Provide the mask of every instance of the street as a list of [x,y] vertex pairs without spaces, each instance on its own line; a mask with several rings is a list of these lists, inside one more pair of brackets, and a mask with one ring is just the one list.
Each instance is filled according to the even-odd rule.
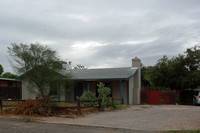
[[128,129],[107,128],[90,126],[81,126],[75,125],[57,124],[33,122],[25,122],[21,120],[13,119],[8,118],[0,117],[0,133],[130,133],[134,132],[135,133],[146,133],[146,131],[140,131]]

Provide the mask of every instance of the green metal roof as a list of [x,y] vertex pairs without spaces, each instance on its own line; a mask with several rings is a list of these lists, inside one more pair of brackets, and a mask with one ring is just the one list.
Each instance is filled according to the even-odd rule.
[[70,73],[72,75],[72,79],[81,80],[126,80],[131,77],[134,76],[138,69],[137,67],[125,67],[123,68],[110,68],[94,69],[89,69],[75,70],[71,70]]

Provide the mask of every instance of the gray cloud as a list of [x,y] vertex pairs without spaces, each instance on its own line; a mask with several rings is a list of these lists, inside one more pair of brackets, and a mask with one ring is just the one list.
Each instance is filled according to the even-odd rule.
[[12,71],[7,59],[7,47],[12,43],[33,43],[37,41],[47,45],[53,49],[57,50],[62,59],[71,60],[75,66],[75,64],[82,64],[91,67],[117,67],[130,66],[132,57],[137,56],[142,59],[143,64],[148,65],[154,65],[158,59],[162,57],[164,54],[170,57],[177,55],[182,52],[188,47],[192,46],[200,41],[200,22],[200,0],[170,0],[166,1],[154,0],[126,0],[126,2],[113,0],[106,1],[102,0],[86,0],[82,1],[74,0],[61,0],[57,1],[51,0],[37,0],[33,1],[29,0],[18,0],[14,1],[10,0],[5,1],[0,1],[0,45],[1,49],[0,56],[0,63],[5,67],[5,71]]

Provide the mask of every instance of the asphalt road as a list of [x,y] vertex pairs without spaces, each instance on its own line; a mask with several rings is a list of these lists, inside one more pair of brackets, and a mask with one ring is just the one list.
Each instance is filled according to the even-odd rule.
[[143,131],[127,129],[109,128],[100,127],[90,126],[83,126],[73,125],[61,124],[57,124],[34,122],[24,122],[23,120],[0,117],[0,133],[134,133],[146,133],[149,131]]

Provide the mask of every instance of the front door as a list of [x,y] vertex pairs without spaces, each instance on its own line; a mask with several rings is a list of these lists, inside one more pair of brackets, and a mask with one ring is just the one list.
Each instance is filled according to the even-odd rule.
[[79,97],[82,95],[83,91],[83,87],[82,83],[80,83],[76,85],[74,89],[74,101],[78,100],[77,99],[76,97],[78,96]]

